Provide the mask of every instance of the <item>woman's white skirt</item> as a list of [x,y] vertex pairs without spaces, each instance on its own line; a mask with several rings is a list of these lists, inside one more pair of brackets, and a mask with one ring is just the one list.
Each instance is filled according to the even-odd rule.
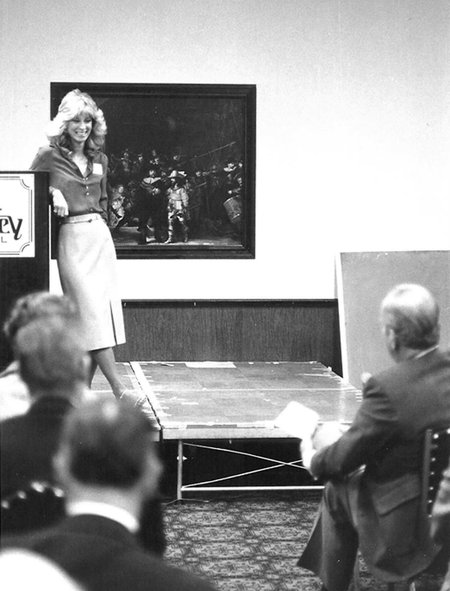
[[125,342],[125,334],[122,307],[116,274],[116,257],[114,245],[108,227],[98,213],[69,217],[60,227],[58,243],[58,268],[63,292],[74,301],[79,310],[82,333],[87,351],[111,347]]

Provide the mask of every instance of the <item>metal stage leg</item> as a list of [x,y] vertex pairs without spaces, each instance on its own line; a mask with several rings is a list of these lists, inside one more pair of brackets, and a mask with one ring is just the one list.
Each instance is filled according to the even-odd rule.
[[183,441],[179,439],[178,444],[177,469],[177,500],[182,500],[182,494],[183,462]]
[[[211,484],[232,480],[240,477],[272,470],[283,467],[290,467],[302,470],[307,470],[301,465],[302,459],[287,462],[263,456],[256,455],[242,451],[225,449],[219,447],[196,444],[182,440],[178,440],[177,475],[177,500],[183,500],[183,492],[205,492],[254,491],[267,491],[322,490],[324,485],[276,485],[254,486],[249,485],[241,486],[211,486]],[[270,465],[263,468],[256,469],[245,472],[230,475],[203,482],[196,482],[189,484],[183,484],[183,452],[184,446],[209,449],[214,451],[253,457],[267,461]]]

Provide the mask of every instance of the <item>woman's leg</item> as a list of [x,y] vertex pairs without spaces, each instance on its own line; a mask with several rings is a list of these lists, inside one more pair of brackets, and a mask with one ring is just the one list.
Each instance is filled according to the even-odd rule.
[[91,351],[91,355],[93,360],[93,366],[99,366],[102,372],[106,378],[112,389],[113,393],[116,398],[120,398],[120,397],[126,389],[117,371],[113,349],[110,347],[108,348],[99,349]]
[[92,352],[90,357],[91,361],[89,371],[89,387],[93,386],[92,385],[93,380],[97,367],[97,363],[94,358],[92,354]]
[[118,399],[126,400],[137,406],[145,405],[146,401],[146,397],[126,388],[116,368],[114,353],[112,348],[105,348],[91,351],[91,355],[93,360],[93,364],[98,365],[109,383],[112,389],[114,396]]

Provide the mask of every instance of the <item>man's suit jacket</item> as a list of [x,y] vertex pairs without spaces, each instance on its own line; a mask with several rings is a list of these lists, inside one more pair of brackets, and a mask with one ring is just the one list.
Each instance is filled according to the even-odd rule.
[[428,427],[442,428],[450,426],[450,352],[435,350],[418,358],[398,363],[368,380],[363,389],[363,401],[349,430],[335,443],[317,452],[312,459],[311,470],[314,475],[325,480],[343,479],[364,465],[364,470],[349,480],[355,485],[355,494],[350,496],[351,508],[358,532],[361,552],[374,573],[382,576],[389,573],[411,576],[429,565],[438,549],[431,541],[428,522],[425,515],[420,514],[420,496],[421,446],[424,432]]
[[42,481],[53,482],[52,457],[56,449],[63,420],[65,416],[72,406],[68,400],[61,397],[48,397],[37,398],[25,414],[7,419],[0,423],[1,485],[1,494],[2,498],[26,487],[33,481]]
[[[51,487],[54,483],[52,464],[52,457],[56,449],[63,420],[68,411],[73,407],[66,398],[49,396],[36,399],[25,414],[9,418],[0,423],[1,495],[2,500],[1,519],[2,533],[25,531],[49,526],[63,517],[65,511],[63,499],[51,493]],[[31,485],[35,482],[51,485],[42,492],[33,491]],[[21,498],[24,491],[26,496]]]
[[67,518],[52,528],[34,535],[21,538],[10,538],[2,546],[23,547],[43,555],[56,563],[88,591],[184,591],[213,591],[213,587],[208,583],[186,572],[168,565],[165,561],[141,549],[133,535],[122,525],[107,518],[93,515],[80,515]]

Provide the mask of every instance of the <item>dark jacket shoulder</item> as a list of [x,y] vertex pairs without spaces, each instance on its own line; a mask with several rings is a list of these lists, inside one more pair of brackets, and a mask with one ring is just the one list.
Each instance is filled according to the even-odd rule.
[[80,515],[65,519],[55,527],[31,536],[11,537],[4,542],[8,547],[24,547],[41,554],[54,561],[89,591],[108,591],[112,588],[116,591],[146,591],[150,588],[154,591],[213,591],[213,587],[206,581],[181,569],[173,567],[165,561],[141,548],[133,535],[120,524],[104,517],[89,515]]

